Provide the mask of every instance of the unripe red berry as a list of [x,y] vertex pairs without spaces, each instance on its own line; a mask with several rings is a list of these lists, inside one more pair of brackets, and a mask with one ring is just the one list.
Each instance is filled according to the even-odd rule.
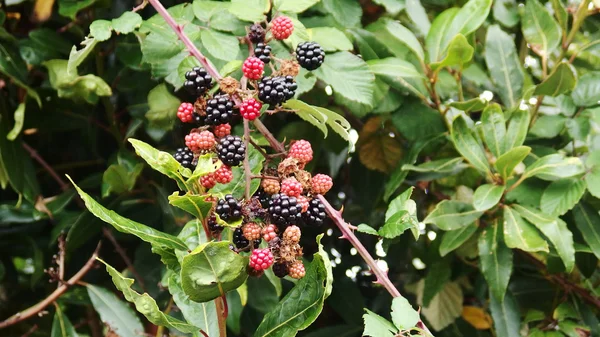
[[181,103],[177,111],[177,117],[184,123],[188,123],[192,122],[194,118],[193,114],[194,112],[194,108],[192,104],[190,103],[184,102],[182,103]]
[[263,239],[267,242],[269,242],[275,238],[277,237],[277,228],[274,224],[270,224],[262,229],[262,235]]
[[260,226],[258,224],[250,222],[251,223],[246,223],[242,228],[243,234],[245,238],[252,241],[260,239],[262,230]]
[[301,195],[296,197],[297,202],[298,203],[296,204],[301,206],[301,212],[303,213],[307,211],[309,206],[309,201],[305,196]]
[[201,177],[200,180],[201,184],[204,188],[209,189],[215,186],[216,185],[216,181],[214,175],[211,173]]
[[230,124],[222,124],[215,126],[213,130],[215,136],[219,138],[222,138],[226,136],[231,134],[231,128]]
[[284,242],[292,243],[296,243],[300,242],[301,232],[299,227],[295,225],[290,225],[292,226],[287,227],[283,234],[283,238]]
[[330,190],[333,185],[332,179],[330,176],[323,174],[318,174],[314,176],[313,176],[311,180],[311,189],[314,194],[320,194],[324,195],[325,194]]
[[288,157],[294,158],[303,163],[307,163],[312,160],[313,156],[313,151],[311,145],[308,141],[304,140],[299,140],[291,144],[288,154]]
[[263,74],[264,68],[264,64],[259,58],[255,57],[248,57],[244,62],[242,66],[242,70],[245,77],[252,80],[257,80],[261,78]]
[[302,192],[303,188],[301,183],[297,181],[295,177],[291,177],[283,180],[281,184],[281,192],[289,196],[295,197],[299,196]]
[[262,103],[258,101],[253,98],[251,98],[242,102],[241,106],[240,107],[240,112],[243,118],[244,118],[251,121],[255,119],[260,116],[261,109],[262,107]]
[[266,193],[271,195],[279,193],[280,189],[280,185],[278,180],[266,178],[263,178],[261,182],[261,186]]
[[211,149],[215,146],[216,142],[214,135],[209,131],[206,130],[199,133],[195,132],[190,133],[190,134],[185,136],[185,144],[190,150],[195,151],[207,150]]
[[274,38],[278,40],[283,40],[289,37],[292,33],[294,28],[292,20],[288,17],[284,16],[280,16],[272,20],[271,25],[271,32]]
[[305,268],[301,260],[295,260],[289,267],[289,276],[296,279],[300,279],[304,277],[305,275]]
[[228,166],[223,164],[220,168],[216,170],[213,174],[215,181],[221,184],[226,184],[232,181],[233,177],[233,173],[231,167]]
[[269,248],[265,248],[263,249],[254,249],[250,258],[249,265],[251,268],[258,271],[265,270],[271,266],[274,262],[274,258]]

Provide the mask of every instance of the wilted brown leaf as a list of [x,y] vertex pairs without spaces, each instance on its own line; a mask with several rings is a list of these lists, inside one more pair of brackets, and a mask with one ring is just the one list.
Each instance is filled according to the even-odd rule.
[[389,120],[385,120],[380,117],[373,117],[367,121],[360,133],[358,148],[360,161],[369,169],[381,171],[387,173],[394,169],[404,153],[398,138],[398,132]]

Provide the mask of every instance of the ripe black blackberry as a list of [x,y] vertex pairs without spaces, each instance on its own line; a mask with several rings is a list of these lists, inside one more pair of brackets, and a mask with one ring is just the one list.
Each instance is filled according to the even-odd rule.
[[[242,227],[240,226],[235,229],[233,234],[233,238],[232,240],[237,249],[242,249],[246,248],[250,245],[250,241],[243,235]],[[258,248],[261,242],[261,238],[253,241],[253,248]]]
[[271,197],[261,188],[259,188],[252,197],[258,199],[263,208],[268,208],[269,204],[269,201]]
[[263,42],[260,42],[256,44],[254,51],[255,57],[259,58],[264,64],[270,63],[271,59],[271,47]]
[[188,168],[191,170],[195,170],[195,166],[193,162],[194,158],[192,151],[188,149],[190,148],[184,147],[182,147],[177,149],[175,154],[173,156],[183,167]]
[[212,87],[212,77],[204,68],[200,67],[195,67],[189,71],[185,73],[186,80],[184,83],[184,87],[193,95],[199,96],[204,94],[208,90]]
[[285,227],[291,224],[294,224],[301,220],[301,206],[297,205],[297,201],[295,197],[290,197],[285,194],[273,194],[269,203],[269,208],[268,210],[271,217],[272,222],[280,226]]
[[279,76],[275,77],[266,77],[262,78],[258,86],[259,92],[259,98],[262,102],[274,105],[280,104],[294,97],[297,86],[292,76]]
[[250,28],[248,35],[249,39],[254,43],[259,43],[264,41],[266,33],[264,28],[263,28],[261,24],[258,23],[254,23]]
[[211,214],[207,221],[208,228],[212,236],[215,237],[217,236],[223,231],[224,227],[218,224],[216,220],[216,216],[213,214]]
[[298,45],[296,49],[296,58],[300,65],[304,68],[308,70],[314,70],[320,67],[323,62],[325,57],[325,53],[319,44],[315,42],[303,42]]
[[219,143],[216,148],[218,157],[224,164],[231,167],[240,165],[244,158],[245,154],[246,148],[241,138],[237,136],[229,135],[225,137],[220,139]]
[[274,273],[277,277],[282,278],[288,275],[288,267],[287,263],[283,262],[278,262],[273,264],[272,269]]
[[233,108],[234,104],[228,95],[218,95],[207,101],[206,110],[206,115],[204,119],[205,124],[210,125],[216,125],[225,124],[231,122],[233,117]]
[[308,208],[306,212],[304,212],[303,217],[304,222],[308,225],[312,225],[317,226],[323,225],[326,218],[326,214],[324,206],[318,198],[314,198],[310,200]]
[[221,219],[226,221],[231,220],[236,220],[242,217],[241,207],[241,203],[237,200],[230,194],[226,194],[224,199],[219,199],[216,207],[215,211]]

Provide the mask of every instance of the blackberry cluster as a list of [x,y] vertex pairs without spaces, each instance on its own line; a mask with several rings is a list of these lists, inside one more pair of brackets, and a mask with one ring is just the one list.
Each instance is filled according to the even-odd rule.
[[282,278],[288,275],[288,267],[287,263],[283,262],[280,262],[273,264],[272,269],[274,273],[277,277]]
[[[250,244],[250,240],[247,239],[243,234],[243,232],[242,227],[237,227],[234,231],[232,240],[237,249],[242,249],[247,248]],[[259,240],[254,240],[253,243],[254,248],[258,248],[261,242],[261,239],[257,239]]]
[[282,193],[280,194],[274,194],[271,198],[268,211],[270,215],[273,222],[274,223],[280,226],[287,226],[291,224],[297,223],[301,218],[301,207],[297,205],[297,201],[295,197],[290,197]]
[[224,227],[220,225],[218,225],[216,218],[216,217],[213,213],[207,220],[207,222],[208,228],[212,236],[215,237],[223,231]]
[[204,68],[200,67],[195,67],[190,71],[186,72],[185,75],[186,80],[184,83],[184,87],[193,95],[199,96],[202,95],[212,87],[212,77]]
[[231,220],[236,220],[241,218],[242,214],[241,209],[242,207],[240,202],[234,198],[231,194],[227,194],[223,199],[219,199],[216,207],[215,211],[221,219],[226,221]]
[[314,198],[309,202],[309,206],[307,210],[303,215],[304,217],[304,221],[307,225],[311,225],[318,226],[323,225],[327,215],[326,214],[324,206],[318,198]]
[[254,23],[250,28],[248,35],[249,39],[254,43],[259,43],[264,41],[266,33],[264,28],[258,23]]
[[181,147],[176,150],[176,152],[173,157],[184,167],[194,171],[195,167],[195,166],[193,162],[194,158],[194,156],[192,152],[189,148],[185,147]]
[[294,97],[297,86],[292,76],[277,76],[275,77],[264,77],[258,85],[259,93],[259,98],[262,102],[274,105],[280,104]]
[[207,101],[206,111],[206,115],[204,119],[205,124],[210,125],[217,125],[229,123],[232,119],[233,115],[233,108],[234,104],[231,100],[228,95],[218,95]]
[[259,188],[255,193],[252,198],[256,198],[260,203],[263,208],[267,208],[269,206],[270,196],[270,195],[265,192],[262,188]]
[[255,57],[259,58],[264,64],[270,63],[271,59],[271,47],[263,42],[260,42],[256,44],[254,51]]
[[296,49],[296,56],[297,60],[302,67],[308,70],[314,70],[320,67],[324,61],[325,53],[319,44],[314,42],[303,42],[298,45]]
[[232,167],[240,165],[244,158],[246,149],[245,145],[240,137],[231,135],[228,135],[220,140],[216,148],[218,157],[224,164]]

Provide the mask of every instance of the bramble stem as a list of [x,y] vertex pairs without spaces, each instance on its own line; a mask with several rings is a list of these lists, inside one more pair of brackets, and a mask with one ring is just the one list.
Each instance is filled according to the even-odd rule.
[[244,141],[246,148],[243,164],[245,180],[245,199],[250,201],[250,188],[251,184],[252,174],[249,163],[249,141],[250,137],[249,128],[249,124],[248,120],[244,118],[243,120],[244,134]]
[[86,275],[88,271],[92,268],[98,255],[98,252],[101,246],[101,242],[99,242],[94,252],[85,264],[76,274],[50,294],[47,298],[23,311],[16,314],[1,322],[0,323],[0,329],[4,328],[22,321],[36,315],[43,310],[49,305],[55,301],[72,286],[78,283],[81,278]]
[[276,151],[277,152],[281,153],[285,153],[285,148],[282,143],[280,143],[259,119],[255,119],[254,124],[257,130],[262,134],[263,134],[269,143]]

